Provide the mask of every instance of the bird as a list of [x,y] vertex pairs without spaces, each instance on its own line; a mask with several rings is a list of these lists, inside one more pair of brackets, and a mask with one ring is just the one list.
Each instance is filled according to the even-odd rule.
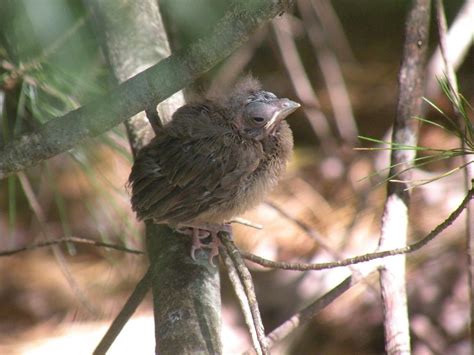
[[[292,132],[285,118],[299,107],[299,103],[286,98],[279,98],[273,93],[263,90],[259,81],[250,74],[238,81],[234,88],[227,93],[214,97],[207,97],[188,103],[176,110],[170,122],[160,128],[154,138],[138,152],[130,174],[128,183],[131,188],[131,205],[139,220],[151,220],[157,224],[167,224],[179,233],[192,236],[191,258],[195,260],[195,251],[210,247],[209,262],[218,254],[219,241],[216,235],[222,231],[232,233],[228,221],[263,201],[266,195],[277,183],[284,171],[293,149],[293,139]],[[205,245],[202,241],[211,235],[211,243]]]

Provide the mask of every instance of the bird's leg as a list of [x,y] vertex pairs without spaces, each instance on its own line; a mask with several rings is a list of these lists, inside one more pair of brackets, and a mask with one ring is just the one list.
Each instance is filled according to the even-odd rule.
[[208,237],[210,233],[194,226],[185,225],[178,225],[176,229],[177,232],[183,234],[192,236],[192,245],[190,254],[192,259],[196,261],[195,254],[196,250],[199,250],[209,246],[206,244],[202,243],[200,239],[204,239]]
[[196,261],[195,254],[196,250],[199,250],[204,248],[208,246],[206,244],[201,242],[201,240],[206,238],[210,235],[207,231],[197,228],[191,228],[192,235],[193,241],[191,249],[191,258]]
[[210,232],[211,239],[211,243],[210,244],[211,250],[209,256],[209,263],[213,265],[215,265],[213,261],[214,256],[218,256],[219,252],[220,240],[218,236],[219,232],[223,232],[228,233],[232,238],[232,228],[230,224],[223,224],[221,225],[207,225],[207,226],[206,230]]
[[[193,239],[193,244],[191,250],[191,258],[195,261],[195,251],[205,248],[210,248],[209,259],[209,263],[214,266],[213,257],[219,255],[219,251],[220,241],[218,237],[218,232],[226,232],[232,236],[232,227],[228,224],[221,224],[223,225],[216,224],[200,223],[198,224],[187,224],[183,225],[179,224],[176,228],[177,232],[187,235],[191,235]],[[210,236],[212,241],[208,244],[203,243],[202,240]]]

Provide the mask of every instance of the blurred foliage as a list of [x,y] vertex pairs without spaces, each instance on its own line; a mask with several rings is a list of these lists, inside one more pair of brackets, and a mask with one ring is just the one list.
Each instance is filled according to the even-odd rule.
[[[6,89],[7,101],[12,101],[4,114],[3,121],[7,121],[11,133],[17,134],[27,130],[29,125],[42,123],[78,107],[92,98],[103,93],[107,86],[106,73],[95,37],[87,25],[87,13],[73,1],[40,0],[20,1],[8,0],[2,2],[0,25],[1,60],[0,85]],[[14,109],[18,108],[16,116]]]
[[[7,0],[0,3],[0,81],[2,110],[0,132],[0,146],[15,137],[35,129],[46,122],[77,108],[105,92],[110,86],[109,73],[100,50],[96,37],[91,28],[90,13],[78,1],[36,0],[15,1]],[[123,218],[123,206],[128,198],[123,188],[126,178],[122,175],[122,181],[113,186],[107,178],[101,176],[97,162],[102,160],[105,150],[125,160],[125,165],[129,164],[131,157],[125,135],[122,128],[118,127],[90,144],[80,146],[29,171],[27,178],[33,186],[33,194],[46,201],[52,201],[43,206],[47,220],[58,220],[62,227],[60,235],[70,235],[77,232],[80,220],[71,219],[68,214],[74,215],[78,204],[84,204],[88,211],[86,220],[90,220],[90,227],[104,237],[110,233],[120,238],[127,238],[137,234],[120,228],[122,223],[115,225],[113,221],[118,220],[128,224],[129,218]],[[0,234],[20,237],[18,233],[26,227],[17,218],[24,218],[32,201],[25,194],[23,184],[19,184],[14,176],[0,183],[0,194],[9,196],[0,203],[1,210],[8,211],[8,234],[2,226],[1,219],[6,215],[0,215]],[[95,204],[105,204],[109,221],[108,226],[104,225],[105,220],[98,222],[97,207],[91,208]],[[72,183],[85,189],[80,196],[68,186]],[[0,245],[16,245],[15,237],[9,243]],[[122,206],[118,208],[117,197],[122,199]],[[79,170],[75,176],[71,176],[71,171]],[[27,239],[35,239],[34,234]]]

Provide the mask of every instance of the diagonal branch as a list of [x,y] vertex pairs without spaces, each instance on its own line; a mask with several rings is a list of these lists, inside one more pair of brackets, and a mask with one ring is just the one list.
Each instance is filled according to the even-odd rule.
[[259,310],[251,275],[248,269],[242,259],[239,251],[231,239],[230,236],[225,234],[226,235],[220,235],[220,239],[232,261],[236,269],[236,272],[241,282],[248,301],[248,306],[249,306],[254,328],[258,342],[258,348],[255,349],[258,355],[268,355],[267,345],[266,347],[264,328]]
[[280,342],[298,328],[310,322],[314,317],[318,313],[350,289],[361,281],[367,278],[374,270],[373,269],[367,272],[354,274],[349,276],[338,285],[317,299],[305,308],[298,312],[275,329],[266,337],[267,344],[270,348]]
[[90,138],[103,133],[137,113],[160,102],[187,85],[221,61],[246,41],[258,27],[274,17],[282,13],[288,8],[290,0],[273,1],[257,0],[236,2],[216,25],[213,32],[206,38],[195,42],[188,48],[179,51],[126,81],[106,95],[88,104],[61,117],[49,121],[38,130],[28,135],[20,137],[5,146],[0,152],[0,179],[68,150]]
[[235,293],[243,314],[245,322],[249,331],[252,343],[253,348],[256,349],[256,352],[261,354],[262,351],[258,337],[255,322],[254,322],[249,303],[249,300],[244,288],[243,284],[240,278],[235,265],[226,248],[222,247],[220,249],[220,254],[221,258],[224,263],[226,271]]

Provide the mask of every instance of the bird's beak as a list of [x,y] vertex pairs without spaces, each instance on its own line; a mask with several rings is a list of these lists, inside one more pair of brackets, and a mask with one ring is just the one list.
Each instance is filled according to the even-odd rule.
[[269,131],[273,131],[275,127],[277,127],[279,123],[298,108],[302,105],[298,103],[285,98],[282,99],[278,99],[271,103],[277,107],[277,109],[271,118],[266,125],[266,127]]
[[279,99],[277,104],[280,108],[278,115],[281,119],[285,118],[294,111],[301,106],[299,103],[290,100],[286,98],[282,98],[284,99]]

